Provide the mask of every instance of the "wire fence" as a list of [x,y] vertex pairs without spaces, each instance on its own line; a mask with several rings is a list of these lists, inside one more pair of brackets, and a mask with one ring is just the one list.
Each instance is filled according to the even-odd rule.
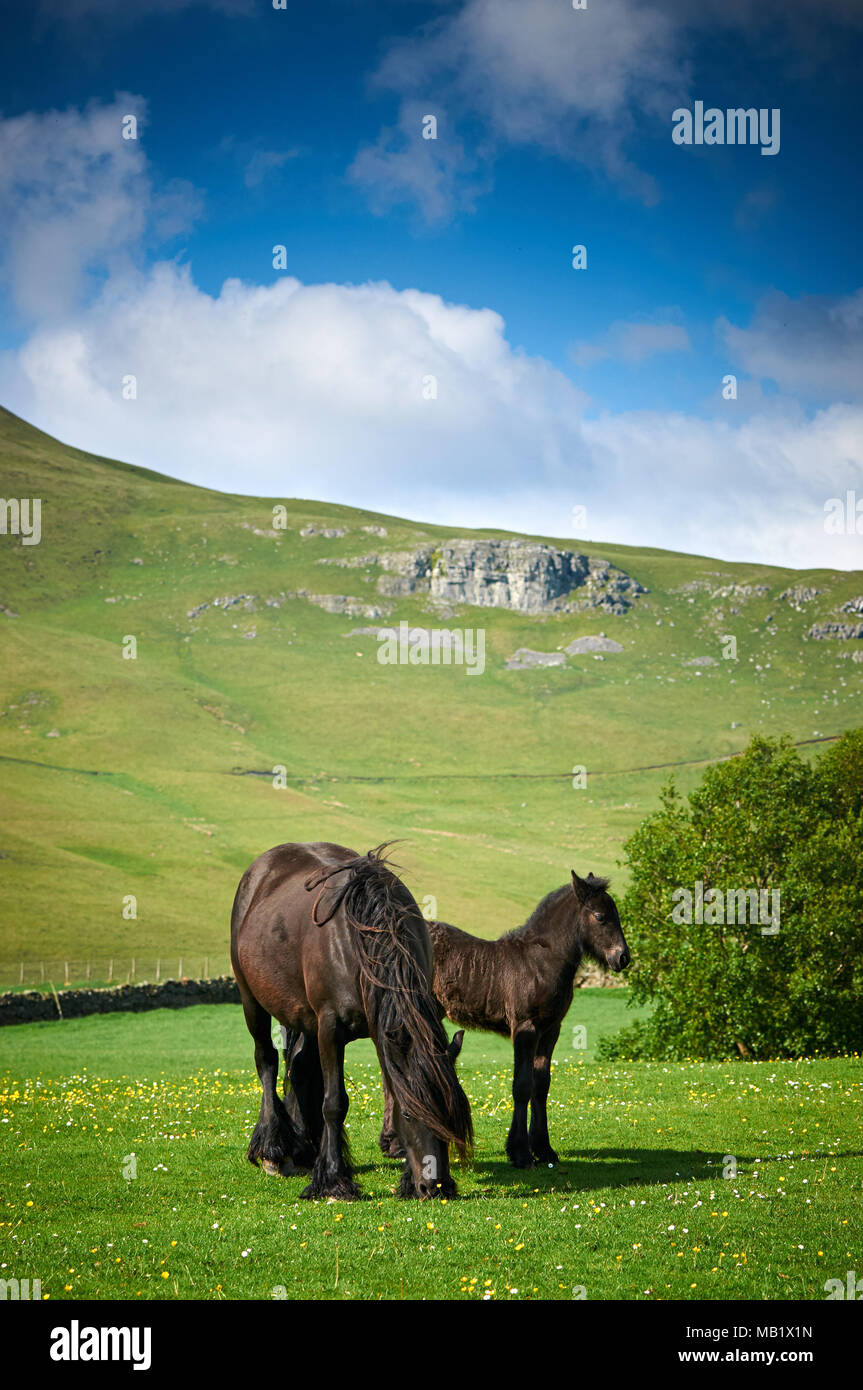
[[0,989],[20,989],[102,987],[132,983],[159,983],[169,979],[209,979],[232,973],[228,952],[205,953],[194,952],[167,956],[142,955],[138,956],[106,956],[88,959],[56,958],[0,962]]

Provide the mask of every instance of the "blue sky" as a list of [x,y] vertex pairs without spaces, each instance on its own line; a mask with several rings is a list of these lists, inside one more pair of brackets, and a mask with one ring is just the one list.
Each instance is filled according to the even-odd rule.
[[[824,503],[853,489],[863,502],[863,295],[860,262],[859,86],[863,9],[849,0],[593,0],[580,12],[567,0],[293,4],[166,0],[40,0],[4,22],[0,127],[0,401],[73,443],[223,489],[354,502],[456,524],[508,526],[567,536],[572,507],[586,505],[588,536],[790,564],[861,565],[861,535],[825,532]],[[773,157],[750,145],[677,146],[671,139],[673,110],[707,106],[780,109],[781,148]],[[125,113],[139,117],[138,140],[122,141],[119,128]],[[587,270],[571,268],[573,244],[587,245]],[[422,140],[423,115],[437,119],[437,140]],[[722,399],[722,379],[737,376],[737,400]],[[273,269],[273,246],[286,246],[286,269]],[[124,398],[120,383],[132,375],[137,396]]]

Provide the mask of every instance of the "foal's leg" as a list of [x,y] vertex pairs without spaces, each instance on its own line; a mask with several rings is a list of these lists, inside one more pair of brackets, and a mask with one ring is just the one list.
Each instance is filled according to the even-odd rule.
[[404,1146],[398,1134],[395,1119],[395,1101],[386,1076],[382,1070],[382,1084],[384,1096],[384,1117],[382,1130],[379,1139],[379,1147],[384,1155],[393,1158],[401,1158],[405,1156]]
[[547,1123],[547,1099],[550,1083],[550,1070],[552,1053],[559,1036],[560,1028],[559,1023],[539,1037],[533,1067],[533,1095],[531,1105],[531,1119],[529,1131],[529,1143],[531,1151],[538,1161],[555,1165],[560,1158],[550,1144]]
[[349,1103],[344,1081],[344,1057],[345,1039],[338,1020],[332,1013],[322,1013],[318,1018],[318,1047],[324,1083],[323,1116],[323,1133],[310,1184],[301,1195],[307,1199],[331,1197],[342,1200],[350,1200],[359,1196],[359,1190],[352,1179],[348,1149],[343,1129]]
[[528,1137],[527,1120],[527,1108],[533,1094],[533,1068],[537,1039],[536,1031],[532,1023],[518,1025],[513,1034],[514,1058],[513,1091],[513,1117],[506,1143],[506,1153],[512,1163],[518,1168],[529,1168],[534,1165]]
[[252,996],[242,994],[245,1020],[255,1042],[255,1064],[263,1090],[259,1119],[250,1141],[248,1152],[249,1161],[256,1165],[261,1162],[266,1172],[287,1174],[296,1171],[297,1165],[310,1166],[313,1154],[307,1142],[298,1134],[277,1092],[278,1054],[271,1038],[271,1017]]

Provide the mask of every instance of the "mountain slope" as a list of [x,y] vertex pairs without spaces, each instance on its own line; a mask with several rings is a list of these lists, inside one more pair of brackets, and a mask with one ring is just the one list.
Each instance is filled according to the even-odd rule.
[[[570,868],[613,871],[625,837],[655,802],[667,772],[635,769],[725,756],[741,748],[756,730],[810,740],[859,723],[863,665],[849,658],[863,643],[855,638],[810,639],[813,625],[837,623],[852,630],[862,617],[841,608],[863,594],[863,575],[822,570],[801,572],[559,538],[522,538],[607,561],[644,588],[622,615],[599,609],[527,614],[494,607],[429,608],[428,593],[393,593],[385,556],[431,549],[434,564],[450,540],[515,539],[510,533],[434,526],[314,501],[245,498],[212,492],[75,450],[0,410],[0,492],[4,498],[42,498],[42,539],[37,546],[0,534],[0,743],[4,811],[0,861],[3,959],[224,950],[235,880],[255,854],[284,839],[333,839],[363,850],[393,836],[407,840],[397,855],[417,896],[434,894],[439,915],[486,935],[514,925]],[[463,666],[380,665],[375,635],[354,630],[404,620],[429,628],[483,629],[486,670],[470,676]],[[506,670],[517,649],[558,654],[576,638],[603,633],[623,649],[565,657],[563,666]],[[701,769],[681,766],[678,783],[690,787]],[[589,768],[586,788],[572,786],[575,765]],[[276,504],[286,507],[286,529],[273,528]],[[326,611],[345,598],[358,616]],[[789,589],[819,591],[814,598],[782,598]],[[728,635],[737,639],[737,660],[724,658]],[[137,899],[137,918],[122,916],[129,895]],[[286,786],[273,786],[273,768],[284,767]],[[128,637],[137,643],[136,659],[123,658]]]

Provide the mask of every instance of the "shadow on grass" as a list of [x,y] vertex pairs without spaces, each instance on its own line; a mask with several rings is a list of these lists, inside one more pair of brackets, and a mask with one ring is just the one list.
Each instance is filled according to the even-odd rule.
[[[504,1157],[488,1159],[475,1155],[473,1162],[463,1170],[457,1162],[451,1164],[451,1173],[459,1187],[459,1200],[475,1200],[490,1197],[522,1199],[545,1191],[585,1193],[613,1188],[636,1188],[671,1182],[712,1181],[719,1183],[753,1177],[770,1166],[788,1161],[779,1155],[758,1156],[757,1168],[754,1155],[735,1155],[737,1170],[734,1178],[724,1179],[723,1170],[727,1156],[716,1151],[631,1148],[604,1148],[575,1153],[561,1153],[559,1163],[553,1167],[540,1163],[530,1169],[517,1169]],[[402,1172],[402,1160],[383,1160],[386,1168],[374,1163],[358,1163],[352,1169],[354,1179],[379,1184],[382,1178],[387,1187],[397,1187]],[[863,1158],[862,1151],[808,1154],[807,1158]],[[381,1191],[361,1191],[359,1201],[380,1199]],[[467,1181],[474,1183],[473,1190],[466,1190]]]
[[[517,1169],[506,1160],[475,1158],[471,1173],[479,1190],[470,1195],[479,1197],[490,1195],[488,1189],[497,1189],[495,1196],[521,1196],[538,1188],[544,1190],[588,1192],[603,1189],[647,1186],[662,1183],[714,1180],[718,1183],[751,1177],[775,1164],[788,1161],[778,1156],[760,1156],[756,1167],[755,1156],[735,1155],[735,1176],[723,1177],[727,1155],[714,1151],[634,1148],[604,1148],[574,1153],[561,1153],[559,1163],[553,1167],[540,1163],[530,1169]],[[806,1157],[863,1158],[863,1150]],[[453,1174],[458,1180],[458,1171],[453,1167]]]

